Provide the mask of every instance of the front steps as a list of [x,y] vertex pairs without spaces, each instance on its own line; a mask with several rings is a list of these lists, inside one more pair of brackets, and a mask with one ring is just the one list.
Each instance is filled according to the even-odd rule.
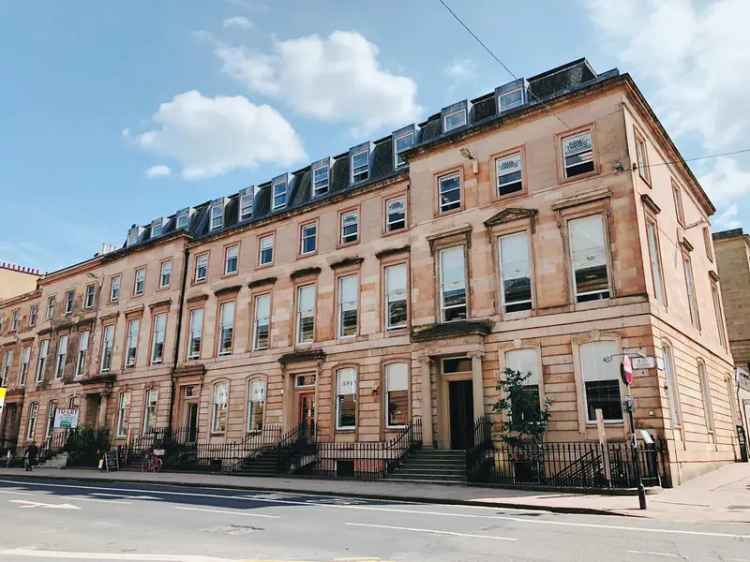
[[439,484],[465,484],[466,478],[465,450],[447,450],[423,448],[412,452],[405,460],[387,479],[388,481]]

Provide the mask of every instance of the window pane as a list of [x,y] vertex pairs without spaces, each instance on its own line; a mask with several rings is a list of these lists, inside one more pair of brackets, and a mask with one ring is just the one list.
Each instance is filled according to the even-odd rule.
[[451,210],[459,208],[461,204],[461,188],[459,175],[455,175],[451,176],[445,177],[439,179],[439,186],[440,208],[441,212],[445,212]]
[[588,412],[588,419],[592,421],[596,420],[596,409],[602,409],[603,416],[604,420],[617,420],[622,419],[622,407],[619,381],[615,380],[608,380],[606,381],[594,381],[585,383],[586,396]]
[[340,320],[339,336],[352,336],[357,335],[359,289],[358,276],[354,275],[340,278],[339,283],[339,301]]
[[527,310],[532,308],[532,298],[530,272],[529,238],[526,232],[501,237],[500,241],[501,267],[501,274],[503,289],[503,300],[505,312],[513,312],[521,310]]
[[524,384],[531,385],[538,385],[540,381],[539,364],[539,360],[538,351],[531,349],[523,349],[506,352],[505,359],[507,368],[520,372],[522,375],[529,376],[524,380]]
[[357,377],[355,369],[343,369],[337,373],[337,428],[347,428],[356,426],[356,397]]
[[563,139],[563,150],[565,165],[566,176],[569,177],[589,172],[594,170],[591,133],[586,132]]
[[258,350],[267,348],[269,343],[270,321],[270,295],[259,295],[255,301],[255,336],[254,347]]
[[517,192],[523,190],[522,175],[522,163],[520,154],[517,154],[496,160],[496,164],[498,188],[498,195],[505,195]]
[[[622,408],[620,396],[620,362],[616,355],[620,352],[616,343],[612,341],[603,341],[584,344],[580,348],[580,366],[585,387],[589,421],[595,421],[595,408],[602,408],[605,419],[617,420],[622,419]],[[605,362],[605,357],[613,357],[613,361]]]
[[664,303],[664,291],[663,278],[659,253],[659,248],[657,240],[656,224],[647,221],[647,239],[649,250],[649,254],[652,272],[652,277],[654,285],[654,291],[656,300]]
[[599,214],[569,221],[570,249],[577,298],[578,302],[601,299],[609,297],[609,286],[607,266],[607,252],[602,218]]
[[388,200],[387,207],[387,219],[386,228],[389,232],[403,228],[406,226],[405,215],[405,203],[403,199]]
[[385,271],[387,308],[386,312],[387,324],[387,328],[392,328],[405,326],[407,321],[407,297],[406,293],[407,281],[407,273],[406,264],[400,264],[387,267]]
[[203,309],[193,309],[191,312],[190,328],[191,332],[189,351],[189,357],[199,357],[200,355],[202,337]]
[[448,321],[466,318],[466,285],[464,263],[464,250],[462,245],[440,251],[441,294],[443,313],[443,320]]

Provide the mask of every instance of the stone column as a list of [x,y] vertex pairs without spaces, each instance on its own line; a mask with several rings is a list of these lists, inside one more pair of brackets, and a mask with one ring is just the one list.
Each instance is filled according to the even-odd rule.
[[482,359],[483,353],[477,351],[468,353],[472,361],[472,380],[473,402],[474,418],[475,420],[485,415],[484,406],[484,391],[482,367]]
[[432,402],[431,395],[431,358],[425,354],[419,358],[422,374],[422,424],[423,446],[433,448]]

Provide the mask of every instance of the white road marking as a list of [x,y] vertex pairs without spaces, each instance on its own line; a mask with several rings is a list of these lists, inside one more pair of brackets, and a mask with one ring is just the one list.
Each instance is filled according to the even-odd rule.
[[18,504],[22,508],[36,508],[57,509],[76,510],[80,510],[81,508],[77,506],[70,504],[50,504],[26,500],[16,499],[18,500],[7,500],[11,503]]
[[[100,487],[66,484],[59,484],[36,482],[23,482],[8,480],[0,480],[0,483],[6,483],[25,486],[40,486],[102,490],[130,493],[141,493],[146,492],[163,495],[228,499],[321,507],[328,508],[415,514],[423,516],[428,515],[463,518],[475,518],[511,521],[524,524],[596,529],[642,533],[673,534],[750,540],[750,535],[743,535],[728,533],[674,529],[668,529],[619,525],[613,525],[546,520],[496,515],[482,515],[436,511],[400,509],[358,505],[338,505],[295,500],[283,500],[264,498],[257,498],[247,495],[239,496],[235,495],[203,494],[191,492],[158,491],[152,490]],[[485,509],[501,509],[489,507]]]
[[221,514],[235,515],[256,517],[276,519],[280,518],[280,516],[239,511],[221,510],[205,508],[189,507],[177,507],[174,509],[185,511],[193,511],[214,513]]
[[638,554],[648,556],[665,557],[674,558],[678,558],[687,560],[688,558],[684,556],[672,553],[667,553],[648,551],[629,550],[626,552],[633,554]]
[[385,525],[357,523],[346,523],[347,526],[361,527],[394,530],[417,532],[432,534],[454,536],[459,537],[488,539],[514,542],[519,540],[515,538],[486,535],[469,534],[451,531],[406,527]]
[[101,560],[115,560],[134,561],[157,562],[239,562],[238,560],[214,557],[210,556],[190,555],[152,554],[118,553],[84,552],[50,551],[38,550],[31,548],[15,548],[0,551],[1,555],[50,559]]
[[[132,505],[133,502],[117,500],[108,500],[96,498],[83,498],[72,495],[64,495],[62,496],[72,501],[83,501],[107,503],[122,505]],[[0,494],[2,494],[32,496],[38,496],[41,492],[34,493],[18,491],[14,490],[0,489]]]

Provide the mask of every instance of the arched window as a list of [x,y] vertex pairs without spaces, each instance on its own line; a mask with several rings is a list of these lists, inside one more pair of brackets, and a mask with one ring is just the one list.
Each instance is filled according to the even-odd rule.
[[224,433],[226,429],[228,410],[228,398],[229,386],[228,382],[219,382],[214,385],[213,398],[211,421],[211,429],[212,433]]
[[257,378],[248,382],[247,415],[247,432],[261,431],[263,427],[265,409],[266,393],[266,380]]
[[408,422],[408,404],[409,372],[407,364],[399,362],[386,365],[385,370],[385,378],[386,392],[385,409],[386,426],[390,428],[405,427]]

